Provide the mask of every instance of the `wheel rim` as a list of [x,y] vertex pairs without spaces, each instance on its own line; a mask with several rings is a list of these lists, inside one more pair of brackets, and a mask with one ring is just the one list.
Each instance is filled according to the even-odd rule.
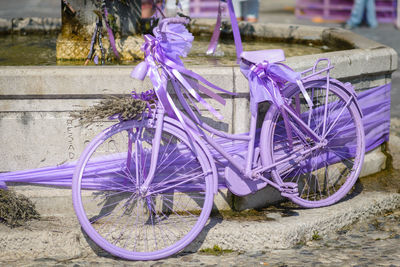
[[[345,196],[354,184],[360,172],[364,154],[364,139],[361,119],[358,114],[355,105],[351,104],[346,107],[347,101],[351,98],[342,90],[331,84],[327,110],[328,114],[325,127],[326,137],[326,145],[307,154],[303,157],[300,155],[286,164],[282,164],[272,171],[273,175],[279,181],[297,183],[299,188],[299,196],[292,198],[295,203],[307,207],[315,207],[333,204]],[[293,110],[300,110],[303,121],[309,125],[320,137],[324,133],[324,111],[326,92],[326,81],[315,81],[304,85],[314,104],[314,110],[310,113],[306,100],[301,98],[296,100],[296,88],[289,89],[287,94],[292,101]],[[292,150],[287,139],[287,134],[281,117],[275,112],[274,125],[271,129],[272,145],[272,159],[282,158],[290,154]],[[315,143],[294,132],[293,137],[293,146],[301,151],[312,147]],[[289,165],[296,165],[295,169]]]
[[[140,260],[155,259],[168,256],[182,249],[195,238],[207,221],[212,205],[211,180],[211,171],[203,153],[197,148],[195,153],[183,135],[182,131],[174,127],[166,125],[163,133],[155,178],[148,188],[144,189],[142,185],[150,164],[152,138],[155,130],[144,123],[131,122],[105,132],[95,139],[84,153],[86,159],[79,162],[77,171],[74,177],[74,205],[78,218],[88,235],[99,245],[104,249],[117,256],[129,259]],[[135,139],[131,146],[127,145],[129,132]],[[101,185],[94,184],[102,178]],[[91,190],[81,190],[82,187]],[[128,154],[129,146],[132,151]]]

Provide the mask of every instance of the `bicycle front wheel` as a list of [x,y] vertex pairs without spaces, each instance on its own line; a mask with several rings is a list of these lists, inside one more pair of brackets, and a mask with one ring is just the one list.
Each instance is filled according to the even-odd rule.
[[148,189],[142,186],[149,170],[154,140],[155,128],[148,120],[122,122],[109,128],[97,136],[86,148],[77,164],[73,179],[73,203],[78,218],[84,230],[92,240],[105,250],[116,256],[131,260],[154,260],[169,256],[183,249],[199,234],[207,221],[213,204],[212,173],[209,162],[200,145],[196,142],[191,143],[183,131],[170,123],[164,122],[155,176]]
[[[351,189],[355,183],[361,170],[365,151],[365,144],[363,127],[361,117],[356,105],[353,96],[343,89],[344,85],[338,81],[331,79],[328,93],[326,79],[318,79],[305,82],[304,87],[313,104],[311,109],[304,96],[300,91],[297,85],[291,85],[284,91],[285,96],[292,107],[294,112],[298,114],[304,123],[308,125],[320,138],[324,139],[324,144],[320,145],[301,131],[291,130],[293,142],[290,144],[282,115],[275,107],[270,108],[266,116],[262,130],[261,147],[266,149],[262,150],[263,162],[266,166],[276,163],[283,162],[272,169],[272,175],[277,183],[289,182],[297,183],[299,194],[290,199],[302,207],[320,207],[333,204],[343,198]],[[301,129],[299,123],[289,116],[290,124],[294,127]],[[288,162],[283,159],[292,157]]]

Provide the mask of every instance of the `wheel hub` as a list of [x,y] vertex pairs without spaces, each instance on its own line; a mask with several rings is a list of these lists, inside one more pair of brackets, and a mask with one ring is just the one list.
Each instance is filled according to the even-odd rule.
[[326,147],[328,143],[328,140],[327,139],[323,139],[320,143],[321,148],[322,147]]

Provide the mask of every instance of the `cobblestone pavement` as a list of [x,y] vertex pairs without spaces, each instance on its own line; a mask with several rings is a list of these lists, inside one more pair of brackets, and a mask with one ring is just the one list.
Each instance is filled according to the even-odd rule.
[[109,266],[113,265],[124,266],[400,266],[400,209],[398,209],[352,225],[328,236],[320,236],[318,232],[314,232],[313,240],[306,243],[301,243],[292,249],[259,251],[242,253],[234,251],[221,252],[218,248],[210,248],[210,252],[200,252],[189,254],[182,254],[158,261],[148,262],[130,262],[112,258],[108,256],[88,257],[82,257],[74,259],[60,260],[49,258],[28,259],[24,262],[5,263],[0,261],[0,265],[37,266]]

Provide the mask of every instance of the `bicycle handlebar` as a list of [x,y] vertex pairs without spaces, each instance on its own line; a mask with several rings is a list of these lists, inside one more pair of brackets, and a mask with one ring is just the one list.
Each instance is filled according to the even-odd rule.
[[165,22],[167,24],[173,23],[178,24],[187,24],[189,23],[189,19],[188,18],[180,17],[175,17],[171,18],[167,18],[162,21]]

